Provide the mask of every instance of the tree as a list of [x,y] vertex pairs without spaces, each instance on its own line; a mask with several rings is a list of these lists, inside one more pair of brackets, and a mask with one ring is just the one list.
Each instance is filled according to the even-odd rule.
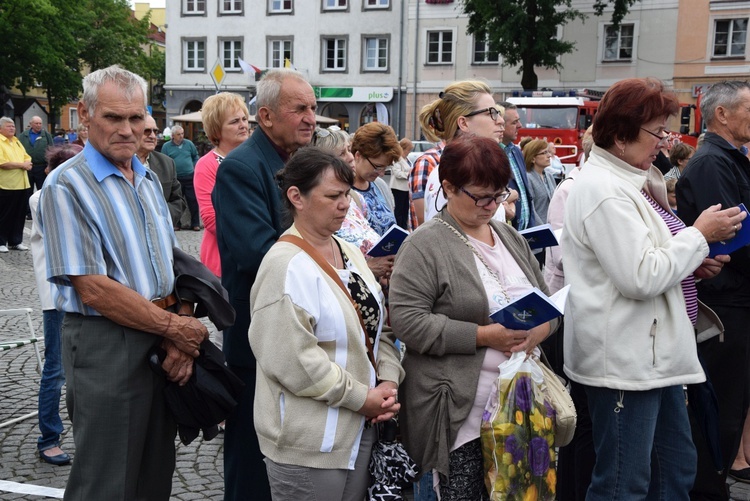
[[[556,39],[557,27],[577,19],[585,20],[587,16],[578,10],[572,7],[572,0],[462,0],[464,12],[469,16],[468,32],[480,39],[488,40],[490,50],[503,56],[503,64],[509,66],[520,65],[519,71],[522,75],[521,84],[525,90],[534,90],[539,85],[535,67],[560,70],[561,66],[558,60],[559,56],[573,51],[575,43]],[[629,8],[636,0],[616,0],[612,2],[596,0],[594,4],[595,13],[600,16],[608,4],[614,4],[613,23],[618,24],[627,13]]]

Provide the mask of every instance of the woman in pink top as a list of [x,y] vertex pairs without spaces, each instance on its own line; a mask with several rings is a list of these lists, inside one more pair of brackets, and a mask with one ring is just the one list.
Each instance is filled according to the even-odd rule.
[[196,162],[194,177],[194,186],[202,220],[205,228],[200,250],[200,260],[217,276],[221,277],[221,266],[216,236],[215,213],[211,197],[219,166],[228,153],[237,147],[249,137],[248,128],[249,113],[242,96],[234,93],[224,92],[206,98],[201,111],[203,125],[206,135],[215,147]]

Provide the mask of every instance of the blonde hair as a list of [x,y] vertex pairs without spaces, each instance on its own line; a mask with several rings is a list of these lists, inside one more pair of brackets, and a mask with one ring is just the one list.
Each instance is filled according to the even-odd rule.
[[527,171],[533,170],[534,164],[534,160],[537,155],[543,152],[547,151],[548,146],[548,142],[543,139],[535,139],[528,142],[523,149],[523,153]]
[[209,96],[204,102],[201,111],[201,116],[205,133],[210,142],[217,147],[221,139],[221,134],[223,123],[228,114],[238,110],[243,112],[246,118],[249,118],[249,112],[242,96],[236,93],[222,92],[217,94]]
[[439,94],[439,98],[423,107],[419,116],[419,121],[425,136],[431,141],[450,140],[454,138],[458,130],[458,119],[472,112],[476,106],[477,98],[482,94],[492,95],[492,91],[487,83],[477,80],[467,80],[451,83]]

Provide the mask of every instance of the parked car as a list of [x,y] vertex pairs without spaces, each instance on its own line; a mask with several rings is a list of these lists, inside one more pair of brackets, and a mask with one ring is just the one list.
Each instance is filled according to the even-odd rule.
[[412,165],[422,153],[436,146],[436,144],[430,141],[414,140],[413,143],[414,147],[412,151],[408,154],[407,158]]

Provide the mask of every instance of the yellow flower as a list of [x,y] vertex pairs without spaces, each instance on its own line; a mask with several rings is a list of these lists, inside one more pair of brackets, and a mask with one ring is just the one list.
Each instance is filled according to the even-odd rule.
[[508,477],[511,478],[515,477],[517,473],[516,466],[512,464],[508,466]]
[[549,489],[551,493],[555,493],[556,489],[556,471],[552,468],[550,468],[547,473],[546,477],[546,481],[548,488]]
[[502,456],[502,463],[507,466],[507,465],[511,465],[513,461],[512,454],[508,452],[504,452]]
[[548,429],[552,429],[552,422],[551,418],[547,417],[545,417],[545,428]]
[[543,415],[539,411],[536,407],[532,413],[530,417],[530,422],[532,423],[534,431],[542,431],[545,427],[545,419]]
[[553,464],[555,463],[556,459],[555,460],[556,455],[554,449],[555,448],[550,447],[549,451],[550,455],[550,463]]
[[535,485],[531,485],[526,491],[523,498],[523,501],[536,501],[538,498],[538,494],[537,489]]
[[519,410],[517,410],[515,414],[515,419],[517,424],[519,425],[523,424],[523,413]]
[[511,435],[515,430],[517,426],[513,423],[504,423],[500,424],[494,425],[495,433],[502,436],[506,436]]

